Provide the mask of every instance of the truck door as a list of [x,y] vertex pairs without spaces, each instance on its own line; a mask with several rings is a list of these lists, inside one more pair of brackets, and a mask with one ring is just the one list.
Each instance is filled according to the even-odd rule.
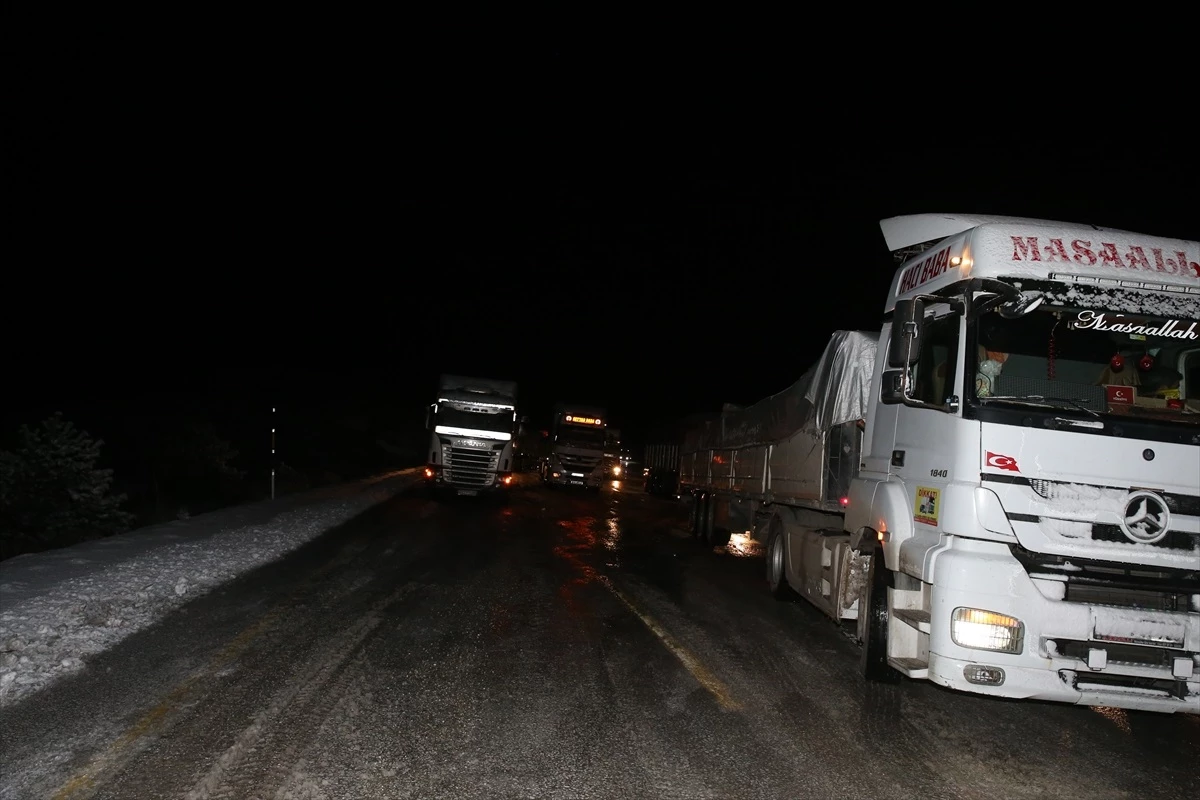
[[[919,359],[912,369],[910,399],[935,406],[931,408],[896,404],[889,407],[895,410],[895,437],[890,465],[890,480],[900,480],[903,485],[917,540],[929,533],[928,541],[934,544],[941,530],[942,502],[947,485],[955,478],[955,455],[958,443],[970,433],[967,429],[971,424],[961,418],[963,357],[960,344],[963,340],[963,316],[943,304],[931,308],[927,315],[922,337]],[[923,559],[923,548],[914,540],[910,549],[907,542],[901,549],[901,566],[908,559]],[[907,571],[920,568],[914,562]],[[957,405],[948,402],[953,398],[958,399]]]

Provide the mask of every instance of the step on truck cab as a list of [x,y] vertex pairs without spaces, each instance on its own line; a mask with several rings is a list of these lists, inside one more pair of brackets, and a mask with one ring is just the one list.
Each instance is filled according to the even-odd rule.
[[424,473],[427,484],[435,488],[451,490],[460,495],[474,495],[483,492],[503,491],[512,485],[514,435],[518,424],[516,405],[517,383],[510,381],[450,375],[441,375],[439,381],[436,401],[430,404],[427,414],[427,426],[431,431],[428,460]]
[[691,501],[691,527],[708,544],[721,544],[732,531],[748,530],[765,545],[768,587],[778,596],[799,595],[854,631],[862,645],[861,670],[871,680],[922,679],[971,693],[1163,712],[1200,712],[1200,243],[1043,220],[930,214],[883,220],[884,236],[901,265],[892,279],[879,333],[835,332],[820,361],[789,389],[689,431],[681,448],[680,485]]

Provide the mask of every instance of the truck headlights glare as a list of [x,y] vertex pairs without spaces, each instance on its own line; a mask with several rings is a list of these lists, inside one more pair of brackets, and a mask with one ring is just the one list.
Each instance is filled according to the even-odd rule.
[[961,607],[953,611],[951,623],[951,634],[953,642],[960,647],[1016,654],[1022,652],[1024,629],[1023,623],[1019,619],[985,610]]
[[619,466],[615,466],[611,469],[614,476],[619,476],[623,469]]

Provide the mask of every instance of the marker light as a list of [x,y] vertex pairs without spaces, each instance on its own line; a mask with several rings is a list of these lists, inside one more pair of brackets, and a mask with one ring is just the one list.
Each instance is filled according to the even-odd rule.
[[1005,681],[1005,673],[1002,668],[994,666],[975,664],[968,664],[963,667],[964,679],[970,683],[977,685],[1001,686]]
[[847,497],[842,497],[840,500],[840,505],[843,507],[847,507],[849,503],[849,498]]
[[953,642],[962,647],[1008,653],[1021,653],[1023,645],[1023,623],[1015,618],[989,611],[978,609],[961,607],[954,610],[951,623],[951,634]]

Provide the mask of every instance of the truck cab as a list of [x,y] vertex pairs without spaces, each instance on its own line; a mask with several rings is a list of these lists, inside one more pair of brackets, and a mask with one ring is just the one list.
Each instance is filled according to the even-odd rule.
[[541,476],[544,483],[553,486],[577,486],[598,490],[605,482],[621,478],[622,468],[618,460],[608,458],[606,454],[607,439],[605,409],[590,406],[560,404],[556,407],[550,435],[550,453],[542,465]]
[[514,435],[517,429],[516,384],[511,381],[444,375],[440,378],[437,398],[427,409],[427,427],[431,432],[427,464],[424,471],[425,479],[431,487],[451,490],[460,495],[474,495],[483,492],[503,491],[513,484]]

